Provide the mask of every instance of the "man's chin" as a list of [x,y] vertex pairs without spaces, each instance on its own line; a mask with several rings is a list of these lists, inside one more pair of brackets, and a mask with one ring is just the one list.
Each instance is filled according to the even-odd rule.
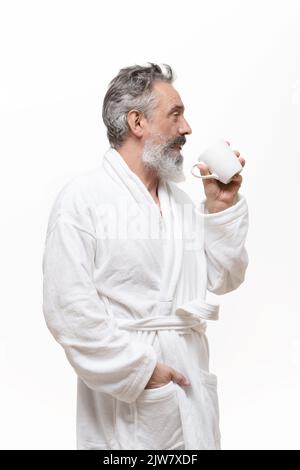
[[179,149],[173,150],[168,149],[168,153],[163,149],[158,148],[158,149],[150,147],[143,151],[141,159],[145,166],[155,172],[160,179],[167,181],[178,183],[182,182],[186,180],[186,178],[183,172],[183,157]]

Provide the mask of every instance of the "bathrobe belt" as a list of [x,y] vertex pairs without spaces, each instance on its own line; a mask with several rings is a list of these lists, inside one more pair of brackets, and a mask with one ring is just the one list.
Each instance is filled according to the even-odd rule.
[[206,320],[218,320],[219,305],[212,304],[207,302],[202,299],[195,299],[187,303],[178,307],[172,315],[172,300],[168,301],[159,301],[156,306],[155,315],[138,319],[122,319],[118,318],[117,321],[119,328],[129,330],[141,330],[145,331],[166,330],[175,330],[183,332],[185,330],[192,329],[201,333],[206,330]]

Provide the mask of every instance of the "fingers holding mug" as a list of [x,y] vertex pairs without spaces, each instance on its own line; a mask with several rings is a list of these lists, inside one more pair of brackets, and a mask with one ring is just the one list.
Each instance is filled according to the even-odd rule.
[[243,178],[242,179],[242,175],[238,174],[237,174],[233,176],[231,180],[231,183],[233,183],[238,186],[241,186]]
[[[216,185],[215,179],[224,184],[228,184],[232,180],[233,176],[240,173],[245,163],[245,159],[240,156],[240,152],[237,150],[232,150],[228,141],[220,139],[202,152],[198,158],[198,162],[193,166],[192,171],[192,175],[207,181],[205,184]],[[193,172],[193,171],[197,166],[197,174]],[[240,178],[236,178],[238,185],[240,182]]]
[[198,169],[199,168],[201,176],[207,176],[211,173],[210,172],[207,165],[203,162],[199,162],[199,164],[197,164]]
[[240,157],[240,152],[237,150],[233,150],[234,153],[237,157],[241,165],[244,167],[245,163],[245,159],[242,157]]
[[207,185],[212,183],[215,184],[214,181],[214,180],[218,179],[218,177],[216,173],[210,171],[208,165],[202,161],[199,161],[199,163],[195,164],[193,168],[193,170],[196,166],[200,171],[200,175],[195,175],[192,170],[192,174],[197,177],[202,179],[204,185]]

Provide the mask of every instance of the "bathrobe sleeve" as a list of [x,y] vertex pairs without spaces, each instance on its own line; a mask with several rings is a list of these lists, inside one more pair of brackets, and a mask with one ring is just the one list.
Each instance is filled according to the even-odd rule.
[[103,303],[97,292],[93,282],[93,268],[96,245],[96,236],[85,222],[85,216],[61,212],[49,221],[43,260],[43,310],[47,326],[54,337],[63,348],[68,359],[77,374],[91,389],[107,393],[122,401],[130,403],[136,400],[137,396],[141,393],[153,372],[157,361],[156,353],[153,347],[142,342],[134,341],[128,332],[119,329],[108,320]]
[[203,201],[196,211],[201,215],[204,226],[204,247],[207,263],[207,289],[216,294],[225,294],[235,289],[244,281],[245,273],[248,263],[248,256],[245,246],[245,242],[248,229],[248,210],[245,197],[239,194],[237,203],[229,208],[217,213],[208,213],[205,208],[205,202]]

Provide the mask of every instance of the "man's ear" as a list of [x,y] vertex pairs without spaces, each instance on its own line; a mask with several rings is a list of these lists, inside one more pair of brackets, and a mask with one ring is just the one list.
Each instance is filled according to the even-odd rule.
[[128,111],[127,118],[127,120],[129,128],[133,134],[137,137],[143,137],[144,131],[144,122],[145,118],[143,114],[139,111],[135,109]]

